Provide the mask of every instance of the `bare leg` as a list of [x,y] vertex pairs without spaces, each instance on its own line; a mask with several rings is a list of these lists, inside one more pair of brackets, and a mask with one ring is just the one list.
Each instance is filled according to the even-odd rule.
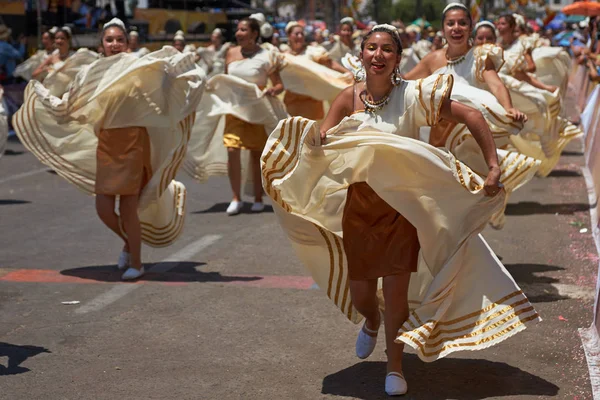
[[142,266],[141,257],[141,227],[138,215],[138,209],[139,195],[131,195],[123,196],[120,196],[120,204],[119,209],[124,228],[128,238],[129,250],[131,257],[131,267],[139,270]]
[[[377,295],[377,279],[374,280],[350,280],[349,283],[350,292],[353,306],[356,308],[358,312],[366,318],[366,328],[376,331],[380,323],[380,318]],[[365,332],[371,336],[376,336],[369,333]]]
[[240,148],[228,148],[228,173],[229,179],[233,194],[233,201],[241,201],[241,163]]
[[398,372],[402,373],[402,361],[404,345],[395,343],[396,338],[399,330],[408,317],[409,313],[408,300],[408,290],[410,279],[410,272],[402,274],[384,277],[383,289],[385,304],[385,328],[387,351],[388,360],[387,367],[387,372]]
[[262,195],[263,191],[262,182],[262,176],[260,166],[260,160],[262,152],[253,150],[251,153],[251,159],[253,179],[253,186],[255,197],[255,202],[259,203],[262,202]]
[[104,224],[121,238],[125,243],[123,250],[129,252],[129,247],[128,240],[123,236],[119,224],[119,220],[117,215],[115,212],[115,206],[116,196],[106,195],[96,195],[96,207],[97,213],[99,217]]

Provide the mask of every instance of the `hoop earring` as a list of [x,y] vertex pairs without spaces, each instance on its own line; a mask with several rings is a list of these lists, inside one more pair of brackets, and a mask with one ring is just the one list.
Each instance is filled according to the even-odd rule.
[[398,67],[396,67],[391,75],[391,83],[395,86],[397,86],[402,83],[402,77],[400,76],[400,72]]

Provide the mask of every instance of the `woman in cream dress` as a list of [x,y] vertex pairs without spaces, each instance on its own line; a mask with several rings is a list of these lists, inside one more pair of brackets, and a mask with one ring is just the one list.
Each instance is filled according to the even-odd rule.
[[[367,80],[344,90],[333,104],[319,132],[315,122],[297,117],[282,121],[270,137],[262,157],[262,167],[265,190],[273,200],[276,212],[295,249],[319,286],[349,319],[357,323],[366,318],[356,342],[356,353],[359,358],[367,358],[375,348],[379,326],[384,321],[388,361],[385,389],[389,395],[401,395],[408,391],[402,371],[403,344],[413,347],[423,361],[433,361],[456,351],[482,349],[498,343],[524,329],[526,322],[540,319],[535,310],[479,234],[492,213],[502,207],[505,195],[499,183],[500,173],[493,138],[481,113],[451,99],[454,78],[450,75],[440,75],[414,81],[404,81],[396,73],[402,50],[395,27],[384,25],[375,27],[363,40],[361,59]],[[487,162],[487,171],[481,176],[468,168],[450,153],[418,140],[420,127],[436,125],[442,119],[466,124],[479,144]]]
[[222,30],[216,27],[211,34],[211,44],[206,47],[201,47],[196,51],[197,55],[197,62],[206,73],[208,77],[211,77],[225,72],[225,56],[227,51],[232,44],[228,42],[224,44],[224,38]]
[[[292,116],[301,116],[317,121],[324,118],[324,111],[323,100],[333,100],[341,90],[350,85],[353,81],[351,73],[336,61],[330,59],[325,49],[320,46],[307,45],[305,37],[304,27],[294,20],[286,25],[286,33],[288,37],[289,51],[285,53],[289,63],[303,64],[307,70],[314,70],[316,76],[301,76],[294,77],[289,73],[291,68],[284,68],[281,74],[284,85],[287,89],[283,100],[288,112]],[[297,93],[289,89],[295,82],[288,82],[295,79],[296,78],[298,86],[303,89],[313,85],[313,96]],[[338,74],[324,73],[329,71],[317,67],[314,62],[339,73]],[[326,86],[337,85],[337,90],[329,91]],[[323,97],[328,94],[328,98]],[[332,92],[333,96],[328,93]]]
[[501,37],[506,61],[500,71],[500,75],[515,97],[521,96],[519,102],[525,109],[527,101],[538,108],[528,107],[527,112],[531,122],[525,128],[521,137],[514,139],[514,145],[527,155],[540,159],[542,163],[538,172],[539,176],[547,176],[558,162],[562,151],[570,141],[584,133],[580,129],[561,116],[562,112],[560,90],[564,92],[566,88],[564,84],[560,84],[561,89],[556,86],[546,85],[532,75],[536,70],[536,64],[532,58],[533,44],[529,37],[523,36],[518,37],[515,29],[517,22],[512,14],[500,16],[497,23],[498,31]]
[[[471,17],[465,6],[459,3],[451,3],[444,11],[442,18],[443,27],[448,46],[427,55],[415,69],[404,75],[404,79],[417,79],[438,74],[453,74],[457,84],[452,98],[467,103],[481,111],[492,129],[501,160],[502,174],[501,180],[509,194],[532,179],[540,162],[519,152],[508,151],[512,146],[511,137],[518,135],[527,119],[525,114],[514,106],[509,92],[498,75],[498,71],[502,65],[502,49],[494,45],[471,47],[469,40],[472,29]],[[465,125],[440,124],[431,130],[430,143],[447,148],[456,156],[476,171],[481,172],[484,166],[482,157]],[[505,220],[503,211],[494,216],[490,223],[497,229],[502,228]],[[515,171],[510,171],[513,157],[517,157],[519,169]]]
[[[227,174],[231,185],[233,197],[227,209],[229,215],[240,214],[243,205],[242,196],[242,178],[253,182],[254,203],[251,208],[252,212],[262,212],[264,208],[262,200],[262,190],[260,170],[260,157],[268,136],[279,120],[287,116],[284,105],[276,98],[284,89],[279,73],[281,58],[279,52],[266,50],[258,44],[260,27],[258,21],[251,18],[245,18],[239,21],[235,35],[238,45],[227,49],[225,73],[213,77],[206,83],[207,91],[198,107],[197,122],[194,127],[184,168],[193,177],[202,183],[211,176]],[[250,164],[250,178],[242,166]],[[269,79],[273,86],[267,87]],[[248,152],[250,160],[245,160]]]
[[32,74],[32,78],[43,83],[53,96],[61,97],[67,91],[68,87],[82,67],[92,63],[100,56],[96,53],[87,49],[80,49],[76,52],[71,50],[71,32],[69,27],[57,28],[54,41],[56,49],[51,56],[46,59]]
[[150,53],[149,49],[145,47],[140,47],[139,40],[139,34],[136,30],[129,31],[129,43],[127,52],[138,57],[141,57],[149,53]]
[[532,56],[535,41],[526,35],[519,35],[517,32],[517,23],[515,17],[511,14],[507,14],[499,17],[496,24],[500,38],[500,43],[504,50],[505,63],[501,70],[502,73],[512,76],[517,79],[528,83],[536,88],[548,91],[552,93],[556,91],[557,86],[546,85],[538,80],[535,76],[529,75],[536,72],[536,64]]
[[42,36],[42,44],[44,48],[38,51],[33,55],[15,68],[13,75],[21,78],[27,81],[31,80],[33,72],[51,56],[55,49],[54,46],[54,33],[59,29],[55,27],[55,29],[44,32]]
[[355,56],[359,55],[360,49],[354,42],[353,36],[354,30],[354,20],[350,17],[345,17],[340,22],[339,35],[334,36],[331,41],[329,46],[327,48],[329,58],[339,64],[342,64],[342,58],[348,54]]
[[[126,280],[138,278],[144,274],[141,257],[141,241],[156,247],[170,245],[181,234],[185,213],[185,187],[173,179],[184,156],[196,108],[202,95],[204,73],[194,64],[193,55],[182,55],[170,46],[141,58],[127,54],[127,34],[122,20],[114,19],[104,26],[101,39],[105,57],[84,68],[76,77],[70,90],[61,99],[52,96],[42,84],[32,81],[26,89],[24,104],[13,119],[16,131],[22,143],[44,163],[52,168],[61,176],[85,192],[96,195],[96,210],[103,223],[125,242],[117,266],[126,272],[121,277]],[[119,198],[119,214],[115,213],[116,198]]]

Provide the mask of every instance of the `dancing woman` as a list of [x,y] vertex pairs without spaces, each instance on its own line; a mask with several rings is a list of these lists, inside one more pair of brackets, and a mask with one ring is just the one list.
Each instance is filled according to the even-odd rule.
[[[451,75],[440,75],[413,81],[404,81],[396,73],[401,58],[402,48],[396,29],[388,25],[378,25],[362,41],[360,59],[365,70],[366,80],[346,89],[336,99],[319,131],[313,121],[297,117],[282,121],[270,137],[262,157],[264,188],[273,200],[278,217],[297,252],[319,285],[351,321],[366,319],[355,344],[358,358],[367,358],[376,346],[378,328],[384,320],[388,361],[385,389],[390,396],[407,393],[402,361],[404,343],[414,347],[422,360],[433,361],[454,351],[483,349],[499,342],[523,329],[525,322],[539,319],[537,313],[479,234],[490,215],[502,205],[504,194],[499,183],[500,172],[492,135],[481,113],[452,99],[453,79]],[[488,165],[488,170],[482,177],[468,169],[448,152],[418,141],[420,127],[436,125],[442,118],[466,124],[478,143]],[[378,294],[382,277],[383,305]],[[509,318],[498,318],[508,312]]]
[[[319,46],[310,46],[306,43],[304,27],[295,21],[290,21],[286,27],[286,32],[290,49],[287,53],[300,63],[304,62],[304,64],[308,70],[314,65],[311,61],[322,65],[330,69],[347,75],[345,84],[342,83],[340,90],[348,86],[352,81],[352,76],[350,72],[337,62],[330,59],[323,47]],[[314,120],[321,120],[324,116],[324,112],[323,101],[310,96],[293,92],[288,89],[283,100],[288,112],[292,116],[302,116]],[[306,87],[311,85],[314,80],[307,77],[300,77],[302,81],[302,86]],[[322,82],[315,86],[315,92],[325,92]],[[287,87],[285,71],[285,68],[282,73],[282,78],[286,87]],[[339,76],[329,80],[343,80]]]
[[54,43],[54,34],[57,29],[52,29],[43,33],[42,38],[42,43],[43,49],[38,50],[36,53],[15,68],[13,75],[17,77],[20,77],[27,81],[31,80],[33,72],[50,57],[55,50]]
[[[502,176],[501,180],[509,194],[530,180],[536,172],[539,162],[519,152],[505,151],[512,148],[512,137],[520,132],[528,118],[521,110],[514,107],[510,93],[499,76],[498,71],[503,65],[503,50],[495,45],[471,46],[470,38],[473,27],[470,13],[464,5],[459,3],[450,3],[442,14],[443,33],[447,41],[447,47],[431,53],[427,56],[411,71],[404,75],[404,79],[416,79],[438,74],[453,74],[458,84],[466,85],[463,90],[456,90],[453,94],[453,98],[470,104],[483,113],[494,134],[494,138],[501,158]],[[484,167],[482,155],[476,147],[465,126],[444,122],[431,130],[430,143],[447,148],[460,159],[472,168],[479,171]],[[490,221],[493,227],[502,228],[505,221],[504,212],[500,212]],[[509,170],[515,165],[521,166],[516,170]],[[517,157],[518,161],[514,163],[512,157]]]
[[225,72],[225,56],[227,51],[232,45],[230,42],[224,43],[224,38],[222,30],[219,28],[215,28],[210,36],[211,44],[206,47],[201,47],[196,51],[197,55],[196,58],[199,65],[206,73],[208,78]]
[[[529,39],[521,37],[516,39],[517,32],[514,28],[517,24],[512,13],[500,17],[497,22],[498,30],[502,37],[502,42],[505,48],[504,55],[505,62],[499,72],[499,76],[509,91],[513,99],[520,109],[526,111],[529,119],[522,132],[521,136],[512,138],[515,146],[523,153],[540,160],[541,164],[537,173],[541,176],[547,176],[558,162],[562,151],[571,140],[583,134],[581,130],[560,115],[562,110],[560,89],[556,86],[545,84],[529,72],[535,72],[536,68],[531,53],[533,48]],[[491,40],[495,41],[495,30],[490,22],[479,23],[475,30],[475,45],[484,45]],[[562,64],[559,56],[555,62]],[[549,48],[543,51],[555,52]]]
[[[183,158],[196,107],[202,95],[202,71],[194,65],[193,55],[184,55],[169,47],[140,58],[127,53],[127,35],[124,23],[115,18],[104,26],[101,36],[104,57],[83,69],[76,77],[69,91],[60,99],[52,96],[42,84],[32,81],[26,89],[24,104],[13,119],[16,131],[21,141],[33,154],[63,177],[88,194],[96,194],[96,210],[103,223],[124,241],[124,245],[118,261],[118,268],[125,271],[121,278],[125,280],[137,279],[144,274],[141,256],[141,241],[157,247],[170,245],[181,234],[185,213],[185,187],[173,179]],[[115,213],[117,198],[119,213]]]
[[360,48],[355,44],[353,39],[354,27],[354,19],[350,17],[345,17],[340,22],[339,35],[334,36],[331,44],[328,49],[328,57],[339,64],[341,64],[343,58],[347,53],[356,56],[360,52]]
[[[278,66],[273,60],[274,54],[259,45],[260,27],[258,21],[251,18],[245,18],[238,23],[235,35],[238,45],[227,50],[225,73],[239,78],[256,85],[260,90],[264,90],[265,95],[274,97],[280,94],[284,89],[278,70]],[[223,142],[228,152],[228,174],[233,194],[233,198],[227,209],[229,215],[239,214],[243,205],[241,194],[242,175],[241,170],[241,149],[250,150],[252,175],[254,184],[254,203],[251,208],[252,212],[262,212],[264,208],[260,175],[260,157],[267,139],[263,125],[255,124],[240,119],[228,114],[225,119],[225,127]],[[272,86],[267,88],[268,79],[272,81]]]
[[136,30],[129,31],[129,43],[128,47],[127,52],[138,57],[141,57],[149,53],[150,53],[149,49],[145,47],[140,47],[139,40],[139,34]]
[[[534,48],[533,43],[527,36],[519,36],[517,32],[517,26],[515,18],[512,14],[507,14],[499,17],[496,24],[500,38],[500,43],[504,50],[505,63],[499,72],[510,75],[535,87],[552,93],[556,91],[557,87],[543,83],[530,74],[536,73],[536,65],[532,56]],[[487,37],[496,36],[494,31],[485,33]]]
[[32,74],[32,78],[43,83],[45,87],[49,89],[51,95],[60,97],[66,92],[69,85],[83,66],[87,65],[98,59],[99,55],[87,49],[80,49],[75,53],[71,47],[71,30],[67,27],[57,28],[54,38],[54,45],[56,49]]

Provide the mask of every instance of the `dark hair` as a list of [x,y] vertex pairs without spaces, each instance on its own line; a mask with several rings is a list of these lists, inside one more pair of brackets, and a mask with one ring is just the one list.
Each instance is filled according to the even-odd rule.
[[402,55],[403,49],[399,35],[397,32],[393,32],[388,29],[384,27],[376,27],[368,32],[363,38],[361,42],[361,51],[364,50],[365,44],[374,33],[388,33],[392,38],[397,47],[398,55]]
[[473,26],[473,22],[471,14],[469,10],[464,6],[455,5],[447,8],[442,15],[442,21],[441,19],[442,24],[443,24],[446,18],[446,14],[451,11],[457,10],[461,10],[466,13],[467,16],[469,20],[471,26]]
[[257,37],[256,41],[258,42],[259,41],[261,37],[260,30],[260,24],[256,19],[247,17],[242,19],[237,23],[247,22],[246,23],[248,24],[251,31],[257,33]]
[[504,18],[511,28],[512,26],[513,30],[516,26],[516,20],[512,14],[510,13],[506,13],[499,16],[498,20]]

